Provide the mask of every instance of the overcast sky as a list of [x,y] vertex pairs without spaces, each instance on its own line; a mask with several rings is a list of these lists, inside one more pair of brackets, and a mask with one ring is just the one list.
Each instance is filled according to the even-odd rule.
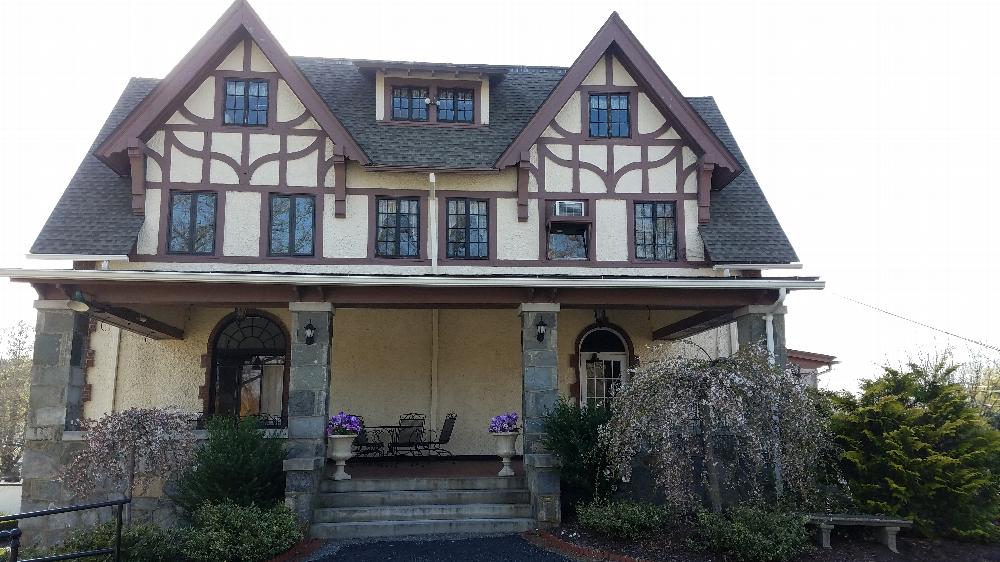
[[[446,62],[569,66],[611,12],[616,9],[685,96],[714,95],[806,269],[828,281],[826,292],[790,295],[787,346],[838,356],[842,362],[824,381],[831,388],[855,388],[857,379],[877,374],[877,365],[952,344],[963,354],[967,344],[843,300],[847,296],[973,339],[1000,344],[1000,297],[996,295],[999,253],[994,215],[999,199],[996,166],[1000,140],[1000,1],[889,1],[598,1],[586,0],[482,2],[337,2],[326,0],[254,0],[252,4],[290,55]],[[4,0],[0,6],[0,109],[0,267],[33,267],[52,264],[23,258],[130,76],[164,77],[228,6],[228,0],[91,1],[87,0]],[[0,280],[0,327],[33,318],[31,288]]]

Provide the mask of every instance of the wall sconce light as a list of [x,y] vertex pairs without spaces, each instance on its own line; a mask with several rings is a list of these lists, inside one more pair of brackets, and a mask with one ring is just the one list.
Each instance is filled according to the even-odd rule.
[[536,340],[541,343],[544,340],[547,329],[547,325],[543,319],[539,319],[538,323],[536,325]]
[[311,320],[303,328],[304,332],[305,340],[306,345],[313,345],[315,342],[315,337],[316,329]]

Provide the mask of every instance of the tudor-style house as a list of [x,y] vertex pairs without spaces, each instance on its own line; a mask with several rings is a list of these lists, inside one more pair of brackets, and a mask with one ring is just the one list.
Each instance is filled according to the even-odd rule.
[[[277,438],[287,439],[287,500],[318,537],[374,535],[390,521],[395,532],[433,532],[444,521],[454,529],[518,530],[559,522],[558,464],[540,445],[542,415],[561,398],[591,404],[609,400],[645,347],[660,341],[682,353],[726,354],[764,340],[778,362],[785,362],[783,301],[788,291],[822,288],[822,281],[764,270],[795,269],[799,262],[712,97],[685,98],[615,13],[568,68],[358,60],[289,56],[246,1],[238,0],[165,78],[131,79],[30,251],[35,258],[72,260],[72,269],[3,269],[3,275],[36,288],[38,319],[24,467],[24,510],[64,505],[74,499],[52,479],[81,438],[76,421],[134,407],[176,406],[199,418],[214,415],[258,416]],[[456,458],[495,455],[487,427],[491,416],[514,409],[524,417],[515,479],[486,478],[448,496],[474,506],[418,518],[401,507],[372,521],[336,511],[348,493],[378,493],[369,479],[337,484],[327,479],[325,425],[329,415],[343,410],[364,416],[366,426],[402,426],[400,418],[413,412]],[[417,505],[448,503],[412,474],[414,462],[394,466]],[[137,511],[169,509],[167,498],[136,498]],[[56,523],[37,522],[38,532],[59,533]],[[376,453],[395,444],[368,439]]]

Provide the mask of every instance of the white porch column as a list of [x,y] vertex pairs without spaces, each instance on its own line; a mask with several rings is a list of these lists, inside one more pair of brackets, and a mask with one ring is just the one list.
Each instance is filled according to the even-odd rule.
[[[314,504],[325,469],[326,445],[325,430],[328,412],[330,380],[330,353],[332,344],[334,309],[329,302],[292,302],[289,306],[292,318],[292,324],[288,398],[288,455],[283,465],[286,476],[286,505],[295,511],[303,522],[308,523],[312,521]],[[306,327],[311,325],[315,332],[311,342],[305,337]]]
[[[541,446],[543,435],[542,416],[554,407],[558,398],[558,361],[557,344],[559,303],[525,303],[520,306],[522,325],[522,358],[523,380],[522,405],[524,436],[524,462],[527,484],[530,492],[533,515],[538,522],[547,525],[558,525],[561,519],[559,474],[555,457]],[[544,323],[544,337],[539,336],[538,325]]]
[[754,305],[744,307],[734,313],[737,329],[738,344],[740,349],[760,343],[765,344],[771,352],[775,363],[782,366],[787,365],[787,353],[785,343],[785,324],[784,320],[787,308],[782,306]]

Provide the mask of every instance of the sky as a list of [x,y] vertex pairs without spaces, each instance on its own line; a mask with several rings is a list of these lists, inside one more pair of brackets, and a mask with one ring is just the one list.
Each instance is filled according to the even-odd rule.
[[[799,275],[818,275],[827,282],[827,290],[788,296],[787,346],[837,356],[840,362],[820,383],[827,388],[854,390],[860,379],[878,375],[880,365],[951,346],[959,358],[971,352],[998,353],[867,308],[846,299],[853,299],[971,339],[1000,347],[1000,297],[996,293],[1000,259],[994,211],[1000,202],[993,163],[1000,163],[1000,33],[1000,2],[961,0],[835,0],[507,1],[347,2],[312,0],[251,0],[256,10],[290,55],[471,63],[569,66],[613,9],[621,16],[683,94],[714,96],[805,267]],[[0,110],[0,267],[66,266],[23,257],[130,77],[164,77],[227,8],[228,0],[46,0],[3,0],[0,6]],[[0,327],[34,319],[31,288],[0,279]]]

